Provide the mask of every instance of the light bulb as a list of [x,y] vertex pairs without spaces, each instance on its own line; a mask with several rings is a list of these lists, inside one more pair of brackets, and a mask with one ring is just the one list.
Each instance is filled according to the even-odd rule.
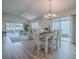
[[46,15],[43,17],[48,18],[48,16]]
[[49,13],[48,16],[51,16],[51,13]]
[[52,16],[56,17],[56,14],[52,14]]

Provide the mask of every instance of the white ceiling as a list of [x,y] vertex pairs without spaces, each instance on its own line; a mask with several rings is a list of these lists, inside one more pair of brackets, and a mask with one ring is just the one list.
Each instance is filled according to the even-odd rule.
[[[26,19],[32,20],[33,19],[39,18],[44,15],[44,14],[48,12],[48,0],[2,0],[3,4],[3,13],[8,13],[20,16],[25,18]],[[70,10],[75,8],[76,10],[76,0],[52,0],[51,4],[52,2],[52,11],[57,14],[60,13]]]

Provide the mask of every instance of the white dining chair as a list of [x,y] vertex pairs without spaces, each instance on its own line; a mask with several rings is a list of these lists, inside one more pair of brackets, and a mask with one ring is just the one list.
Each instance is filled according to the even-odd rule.
[[34,47],[38,48],[38,54],[39,52],[39,37],[37,32],[32,32],[33,42]]
[[58,49],[58,47],[59,41],[58,43],[59,39],[59,30],[54,30],[53,39],[53,45],[56,50]]
[[35,46],[36,48],[37,46],[37,51],[39,54],[39,51],[43,48],[45,51],[46,54],[48,50],[48,36],[39,35],[38,32],[34,32],[32,33],[33,37],[33,43]]
[[52,52],[53,52],[54,46],[53,42],[54,44],[54,36],[53,38],[54,34],[54,31],[51,31],[49,34],[48,46],[49,49],[50,47],[51,51]]

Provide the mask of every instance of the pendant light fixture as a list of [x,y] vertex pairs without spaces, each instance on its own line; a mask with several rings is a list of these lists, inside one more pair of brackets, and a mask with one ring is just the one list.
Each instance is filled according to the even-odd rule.
[[44,19],[45,18],[49,20],[53,20],[52,19],[56,18],[56,14],[52,13],[51,8],[51,0],[47,0],[49,1],[49,9],[48,14],[44,15]]

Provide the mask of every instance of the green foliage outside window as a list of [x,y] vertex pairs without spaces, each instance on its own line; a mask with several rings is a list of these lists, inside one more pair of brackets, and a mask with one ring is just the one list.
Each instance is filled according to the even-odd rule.
[[24,30],[27,31],[32,27],[28,24],[24,23]]
[[70,37],[69,34],[65,33],[62,33],[61,36],[64,37],[68,37],[69,38]]

